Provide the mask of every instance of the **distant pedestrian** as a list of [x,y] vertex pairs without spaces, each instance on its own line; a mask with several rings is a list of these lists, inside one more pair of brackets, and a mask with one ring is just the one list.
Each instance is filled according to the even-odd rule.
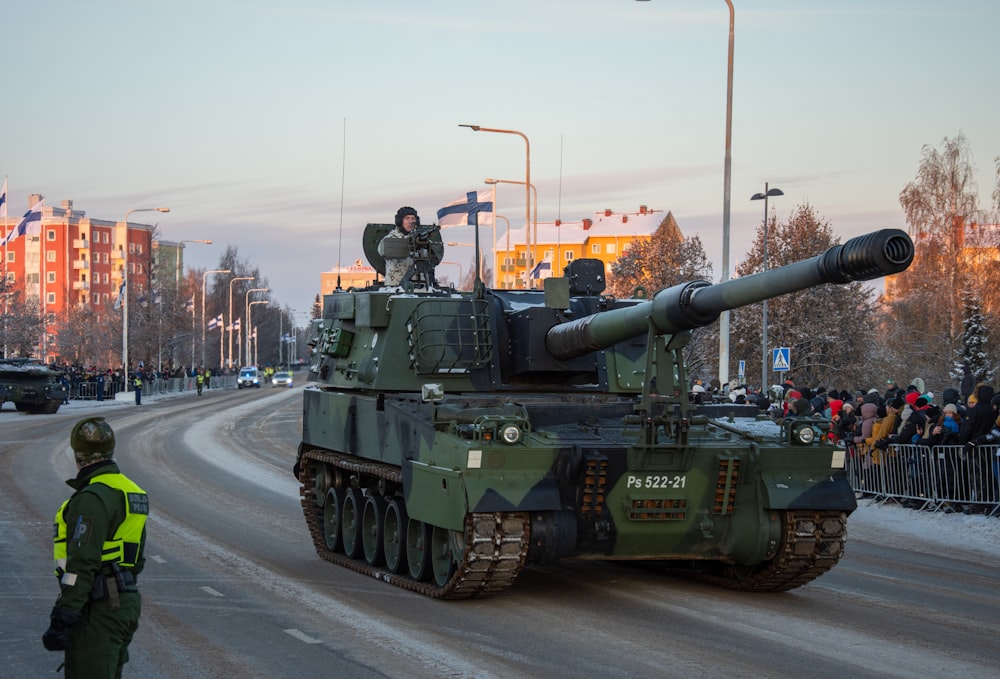
[[140,373],[135,373],[133,380],[133,385],[135,396],[135,405],[141,405],[141,397],[142,393],[143,381]]

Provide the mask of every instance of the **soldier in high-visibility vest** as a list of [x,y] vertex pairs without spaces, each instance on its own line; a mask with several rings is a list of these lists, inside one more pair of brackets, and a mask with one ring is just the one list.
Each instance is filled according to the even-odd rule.
[[115,445],[114,433],[103,417],[91,417],[77,422],[71,433],[70,440],[79,474],[66,482],[76,491],[57,511],[54,524],[54,555],[61,593],[50,615],[50,625],[42,637],[45,649],[65,652],[65,679],[113,679],[121,676],[122,668],[129,658],[128,647],[137,628],[141,610],[141,599],[137,586],[137,577],[144,567],[145,526],[149,511],[147,494],[121,472],[113,457]]

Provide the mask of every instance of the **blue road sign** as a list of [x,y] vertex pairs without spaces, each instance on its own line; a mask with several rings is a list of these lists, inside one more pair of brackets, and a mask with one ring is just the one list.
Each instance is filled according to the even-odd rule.
[[787,347],[782,347],[773,349],[772,366],[773,371],[777,372],[790,370],[790,349]]

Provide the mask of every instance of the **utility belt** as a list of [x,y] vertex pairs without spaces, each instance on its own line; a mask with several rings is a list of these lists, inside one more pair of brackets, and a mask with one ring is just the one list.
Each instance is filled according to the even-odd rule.
[[137,593],[136,579],[131,570],[123,569],[116,563],[104,564],[94,579],[90,595],[90,601],[96,601],[107,600],[111,611],[120,609],[120,600],[119,595],[125,593]]

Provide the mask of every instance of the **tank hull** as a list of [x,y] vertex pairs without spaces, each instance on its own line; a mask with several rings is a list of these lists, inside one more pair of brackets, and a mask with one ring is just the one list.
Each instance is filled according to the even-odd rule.
[[58,381],[60,373],[39,362],[27,359],[9,359],[0,361],[0,406],[7,402],[13,402],[18,411],[30,414],[55,414],[67,397],[67,387]]
[[[686,446],[645,444],[642,428],[622,424],[634,406],[632,399],[605,396],[582,399],[524,394],[503,398],[467,396],[427,403],[408,395],[361,394],[308,387],[304,394],[304,436],[300,453],[311,481],[303,484],[304,510],[312,522],[317,551],[359,571],[384,572],[382,563],[330,549],[323,532],[324,505],[332,487],[359,489],[359,499],[382,507],[394,499],[406,509],[408,520],[447,531],[455,552],[462,553],[470,525],[486,516],[494,525],[514,524],[520,537],[511,549],[519,563],[543,565],[560,559],[668,561],[671,569],[742,589],[781,590],[802,584],[829,570],[843,554],[847,516],[856,506],[855,497],[842,469],[836,469],[837,450],[829,446],[797,449],[745,440],[710,425]],[[396,585],[419,588],[424,594],[454,598],[492,593],[512,584],[515,573],[502,571],[503,586],[492,580],[481,588],[454,590],[449,580],[428,583],[401,573],[393,576]],[[504,425],[518,425],[523,437],[514,446],[498,440]],[[764,580],[745,577],[771,569]],[[775,566],[795,554],[794,564]]]

